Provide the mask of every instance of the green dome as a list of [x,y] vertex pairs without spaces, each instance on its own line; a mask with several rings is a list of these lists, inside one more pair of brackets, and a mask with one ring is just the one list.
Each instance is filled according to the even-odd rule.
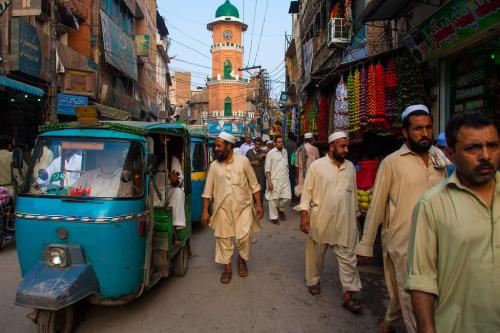
[[216,11],[215,17],[231,16],[234,17],[239,18],[239,12],[237,8],[232,4],[231,4],[229,0],[226,0],[224,4],[219,7]]

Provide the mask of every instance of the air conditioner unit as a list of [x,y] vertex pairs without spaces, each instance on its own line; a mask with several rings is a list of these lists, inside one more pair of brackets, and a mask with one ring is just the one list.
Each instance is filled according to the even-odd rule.
[[328,30],[328,47],[343,47],[350,44],[351,38],[351,25],[347,26],[345,24],[345,18],[331,18],[329,23]]

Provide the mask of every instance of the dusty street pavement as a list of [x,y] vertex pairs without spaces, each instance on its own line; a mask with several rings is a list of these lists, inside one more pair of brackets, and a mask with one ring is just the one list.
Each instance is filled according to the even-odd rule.
[[[318,296],[310,296],[304,284],[304,253],[306,236],[299,231],[299,215],[289,210],[286,221],[277,226],[271,224],[265,217],[262,222],[263,230],[255,236],[258,241],[253,247],[252,259],[249,263],[249,277],[241,278],[234,272],[230,285],[222,285],[219,281],[221,268],[213,263],[214,249],[214,238],[210,229],[202,226],[195,226],[192,240],[194,256],[191,260],[188,275],[182,278],[172,277],[161,282],[140,298],[124,306],[110,307],[79,305],[76,332],[294,332],[374,332],[377,321],[383,317],[387,300],[381,267],[360,267],[364,290],[361,296],[366,310],[360,315],[353,315],[341,307],[341,288],[338,276],[336,261],[333,252],[329,252],[322,277],[322,293]],[[30,310],[14,306],[15,291],[20,279],[15,247],[11,245],[4,251],[0,252],[0,332],[35,332],[35,326],[26,317]]]

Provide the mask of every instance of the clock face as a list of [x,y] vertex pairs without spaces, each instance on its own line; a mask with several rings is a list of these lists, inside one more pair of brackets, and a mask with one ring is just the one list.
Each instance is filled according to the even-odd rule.
[[225,32],[224,30],[224,39],[228,40],[232,38],[233,35],[231,31],[230,30],[226,30]]

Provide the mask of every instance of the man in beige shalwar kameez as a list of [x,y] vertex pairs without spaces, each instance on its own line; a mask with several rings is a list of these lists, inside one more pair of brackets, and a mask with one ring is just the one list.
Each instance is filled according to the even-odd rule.
[[[246,261],[250,259],[250,251],[252,234],[261,229],[258,221],[263,215],[260,187],[250,163],[246,157],[240,154],[233,154],[233,148],[236,138],[230,134],[222,132],[215,141],[214,148],[215,161],[210,166],[203,194],[202,223],[209,224],[214,231],[216,239],[215,261],[226,266],[220,280],[223,283],[230,283],[232,274],[232,259],[234,248],[233,238],[239,251],[238,262],[238,270],[241,277],[248,276]],[[213,204],[213,215],[209,217],[209,207],[211,200]],[[255,211],[253,202],[252,195],[255,201]]]
[[328,155],[313,162],[310,167],[305,180],[300,203],[295,209],[301,211],[301,230],[308,235],[306,251],[305,268],[306,283],[311,294],[315,295],[320,293],[320,275],[322,271],[326,251],[331,247],[335,253],[339,264],[339,271],[343,292],[343,307],[352,312],[360,312],[363,308],[358,301],[353,299],[352,294],[361,290],[361,282],[356,266],[356,254],[355,249],[358,242],[358,232],[357,225],[358,205],[356,189],[356,173],[353,163],[345,159],[348,152],[348,137],[344,132],[336,132],[329,136],[329,150]]
[[407,276],[407,257],[410,234],[412,213],[415,206],[422,194],[433,186],[446,178],[447,161],[443,153],[438,149],[432,146],[433,135],[432,128],[432,118],[427,107],[423,105],[414,105],[407,108],[402,115],[403,123],[403,131],[406,141],[399,150],[386,157],[381,163],[377,173],[374,189],[374,195],[365,222],[363,236],[357,248],[357,253],[361,264],[366,264],[373,255],[373,245],[379,225],[382,224],[382,244],[385,280],[390,299],[385,318],[378,326],[378,332],[394,332],[393,326],[400,324],[402,320],[409,333],[416,333],[416,323],[410,296],[404,289]]
[[319,149],[312,144],[313,138],[313,133],[304,133],[304,144],[300,146],[297,150],[296,161],[297,161],[296,184],[294,191],[296,196],[300,196],[302,192],[305,178],[311,164],[316,160],[320,158]]

